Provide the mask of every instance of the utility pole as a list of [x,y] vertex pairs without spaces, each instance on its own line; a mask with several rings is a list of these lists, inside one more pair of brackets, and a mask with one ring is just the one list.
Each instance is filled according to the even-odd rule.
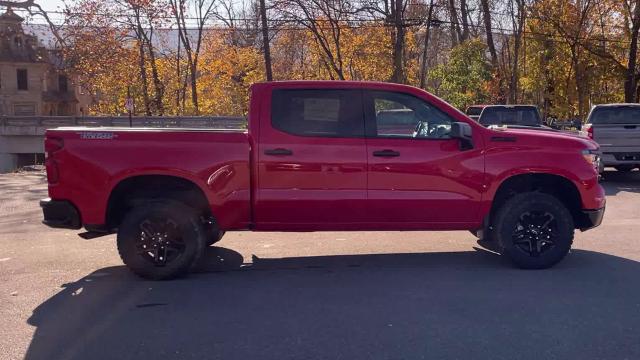
[[266,7],[265,0],[260,0],[260,9],[262,29],[264,56],[266,79],[268,82],[273,80],[271,60],[269,39],[268,26],[266,14]]
[[433,8],[433,0],[430,1],[427,19],[427,23],[425,37],[425,42],[423,50],[421,67],[420,74],[420,88],[425,89],[426,83],[427,59],[428,46],[429,42],[432,18]]

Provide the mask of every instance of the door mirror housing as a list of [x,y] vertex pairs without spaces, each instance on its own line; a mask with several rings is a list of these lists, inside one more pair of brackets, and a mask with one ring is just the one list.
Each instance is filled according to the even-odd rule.
[[453,122],[451,125],[450,138],[460,139],[460,149],[465,150],[472,149],[473,147],[472,133],[472,129],[470,125],[464,122]]

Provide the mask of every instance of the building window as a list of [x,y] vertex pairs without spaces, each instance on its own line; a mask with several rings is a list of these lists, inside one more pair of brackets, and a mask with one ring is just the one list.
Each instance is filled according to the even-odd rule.
[[17,89],[20,90],[28,90],[28,74],[27,69],[17,69]]
[[58,80],[59,91],[64,93],[68,92],[68,79],[66,75],[59,75]]
[[32,116],[36,115],[36,108],[35,104],[31,103],[21,103],[19,104],[14,104],[14,115],[17,116]]

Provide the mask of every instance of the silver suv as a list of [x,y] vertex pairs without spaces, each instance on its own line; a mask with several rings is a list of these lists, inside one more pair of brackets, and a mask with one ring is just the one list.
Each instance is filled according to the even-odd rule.
[[582,127],[581,134],[594,140],[599,143],[602,154],[600,170],[601,172],[605,166],[610,166],[614,167],[619,171],[627,172],[640,167],[640,104],[606,104],[594,106],[591,111],[586,122]]

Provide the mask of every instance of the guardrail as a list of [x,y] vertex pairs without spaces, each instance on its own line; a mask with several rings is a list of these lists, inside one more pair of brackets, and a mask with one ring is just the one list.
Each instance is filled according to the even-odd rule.
[[[17,136],[24,135],[31,136],[44,135],[45,129],[67,126],[107,127],[129,127],[129,117],[125,116],[76,117],[54,116],[0,116],[0,135]],[[132,127],[163,128],[192,128],[215,129],[241,129],[246,127],[246,119],[241,117],[188,117],[184,116],[174,117],[143,117],[137,116],[131,118]]]

